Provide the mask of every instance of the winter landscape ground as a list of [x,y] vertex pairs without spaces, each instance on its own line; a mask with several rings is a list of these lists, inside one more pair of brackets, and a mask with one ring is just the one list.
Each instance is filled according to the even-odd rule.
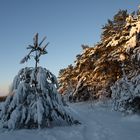
[[87,102],[84,103],[82,102],[80,103],[76,103],[70,104],[71,111],[72,111],[75,117],[79,119],[82,123],[81,125],[65,126],[59,126],[40,130],[36,129],[25,129],[13,131],[9,131],[2,129],[0,131],[0,139],[3,140],[27,140],[31,139],[38,140],[139,140],[140,138],[140,116],[136,115],[133,115],[125,116],[118,112],[112,111],[110,105],[99,103],[94,104]]

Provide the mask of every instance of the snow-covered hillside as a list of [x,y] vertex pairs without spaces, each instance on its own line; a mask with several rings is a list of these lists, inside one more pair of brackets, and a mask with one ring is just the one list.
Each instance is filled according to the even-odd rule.
[[0,140],[32,140],[30,139],[37,140],[139,140],[140,138],[140,116],[135,115],[129,116],[124,116],[120,113],[111,110],[111,106],[110,108],[109,105],[97,104],[92,105],[91,103],[77,103],[73,104],[70,104],[70,106],[73,113],[74,111],[74,116],[79,119],[82,123],[81,125],[65,126],[60,126],[45,129],[41,130],[35,129],[30,130],[25,129],[13,131],[9,131],[2,129],[0,131]]

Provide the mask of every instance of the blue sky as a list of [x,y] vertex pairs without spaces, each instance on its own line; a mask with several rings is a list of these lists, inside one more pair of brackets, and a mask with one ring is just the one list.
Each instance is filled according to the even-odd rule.
[[0,0],[0,95],[7,93],[9,86],[12,81],[14,77],[21,68],[25,66],[32,66],[32,63],[28,63],[23,65],[19,64],[20,59],[27,53],[26,46],[32,44],[32,40],[33,36],[36,32],[39,32],[40,38],[47,36],[47,40],[51,43],[50,44],[47,49],[48,51],[48,55],[42,57],[40,63],[44,67],[45,67],[57,75],[60,69],[66,67],[74,61],[76,54],[80,54],[82,50],[80,46],[83,44],[93,45],[97,43],[100,39],[101,29],[102,25],[106,24],[107,19],[111,19],[116,12],[120,9],[126,9],[130,12],[137,10],[139,4],[138,0],[74,0]]

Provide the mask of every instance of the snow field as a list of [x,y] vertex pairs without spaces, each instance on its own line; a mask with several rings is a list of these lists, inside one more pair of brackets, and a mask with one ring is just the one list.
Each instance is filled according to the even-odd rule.
[[118,112],[112,111],[110,106],[106,106],[102,104],[98,104],[84,103],[73,103],[75,104],[70,104],[71,112],[73,112],[74,117],[78,118],[81,122],[83,124],[79,125],[65,126],[59,126],[45,129],[41,130],[37,129],[28,130],[30,129],[25,129],[13,131],[6,131],[3,129],[0,130],[0,140],[32,140],[30,139],[39,140],[139,140],[140,138],[140,116],[137,115],[125,116]]

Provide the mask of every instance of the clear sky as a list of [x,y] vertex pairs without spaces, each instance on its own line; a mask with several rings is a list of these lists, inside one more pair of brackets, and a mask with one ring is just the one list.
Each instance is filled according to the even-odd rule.
[[8,88],[14,77],[21,68],[25,66],[30,66],[31,62],[23,65],[19,64],[20,59],[25,56],[27,51],[26,49],[27,45],[32,44],[32,40],[33,36],[36,32],[39,32],[40,38],[47,36],[47,38],[50,43],[48,47],[48,54],[42,57],[40,64],[45,67],[51,71],[57,76],[60,69],[66,67],[74,61],[77,54],[81,53],[81,44],[85,44],[92,45],[97,43],[100,39],[101,29],[102,25],[106,24],[107,19],[111,19],[116,12],[120,9],[126,9],[130,12],[137,10],[138,6],[140,3],[138,0],[0,0],[0,95],[8,93]]

